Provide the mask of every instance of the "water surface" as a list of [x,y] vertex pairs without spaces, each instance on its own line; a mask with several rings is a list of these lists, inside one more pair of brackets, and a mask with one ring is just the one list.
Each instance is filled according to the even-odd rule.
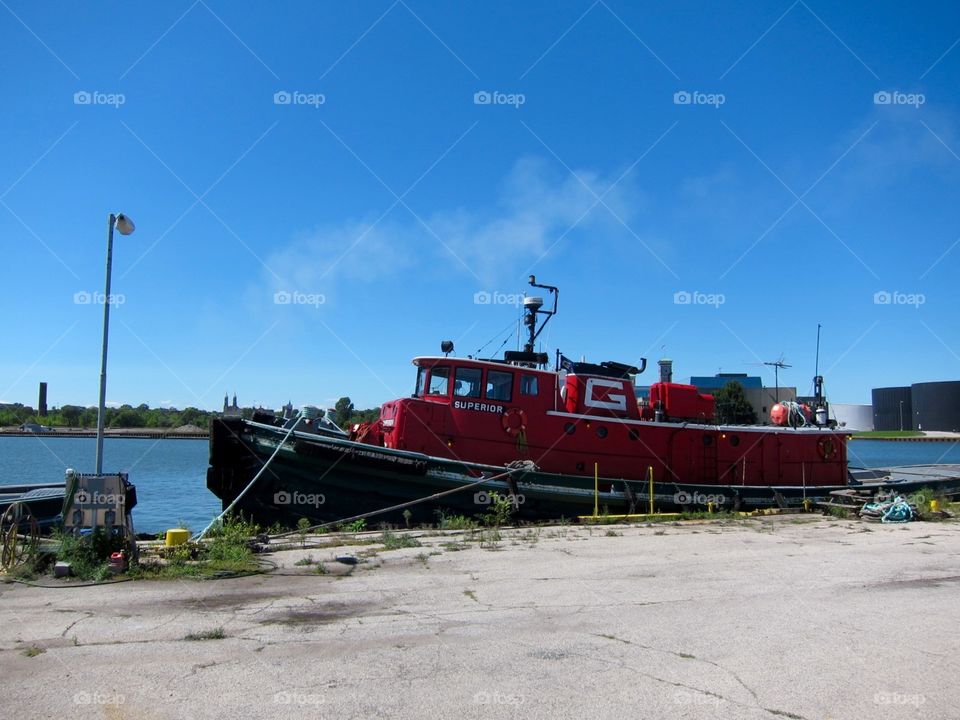
[[[180,439],[173,440],[105,438],[103,470],[109,472],[125,471],[137,488],[138,503],[132,514],[136,532],[158,533],[182,521],[195,531],[202,529],[220,510],[220,500],[206,489],[205,476],[208,460],[208,440]],[[96,438],[45,438],[38,436],[20,437],[0,437],[0,484],[15,484],[39,482],[63,482],[65,469],[72,468],[81,472],[94,472]]]

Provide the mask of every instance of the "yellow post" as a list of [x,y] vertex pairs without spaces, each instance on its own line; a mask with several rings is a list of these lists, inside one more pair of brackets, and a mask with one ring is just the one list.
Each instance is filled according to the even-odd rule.
[[595,499],[594,514],[594,518],[598,517],[598,463],[595,462]]
[[652,466],[648,466],[649,487],[648,491],[649,503],[649,513],[650,515],[654,514],[654,479],[653,470]]

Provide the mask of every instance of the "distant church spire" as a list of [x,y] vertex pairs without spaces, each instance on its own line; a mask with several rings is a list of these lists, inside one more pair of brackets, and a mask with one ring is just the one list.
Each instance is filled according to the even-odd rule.
[[232,404],[229,401],[229,394],[225,394],[223,413],[225,417],[239,417],[241,414],[240,409],[238,405],[236,392],[235,394],[234,392]]

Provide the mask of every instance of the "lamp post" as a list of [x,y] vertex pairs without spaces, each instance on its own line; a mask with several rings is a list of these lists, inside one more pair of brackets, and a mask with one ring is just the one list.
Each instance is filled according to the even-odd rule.
[[130,235],[136,227],[130,218],[121,213],[116,214],[110,213],[108,221],[108,232],[106,258],[106,276],[103,303],[104,309],[102,347],[98,415],[96,458],[96,474],[102,474],[102,469],[105,415],[106,380],[108,337],[111,283],[112,249],[114,228],[123,235]]

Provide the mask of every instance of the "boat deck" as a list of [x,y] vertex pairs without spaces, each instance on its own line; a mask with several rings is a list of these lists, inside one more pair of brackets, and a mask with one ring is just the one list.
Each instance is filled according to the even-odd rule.
[[883,468],[859,469],[851,468],[849,472],[852,478],[860,483],[869,484],[876,482],[893,483],[913,483],[927,481],[933,482],[951,479],[960,478],[960,464],[924,464],[922,465],[894,466]]

